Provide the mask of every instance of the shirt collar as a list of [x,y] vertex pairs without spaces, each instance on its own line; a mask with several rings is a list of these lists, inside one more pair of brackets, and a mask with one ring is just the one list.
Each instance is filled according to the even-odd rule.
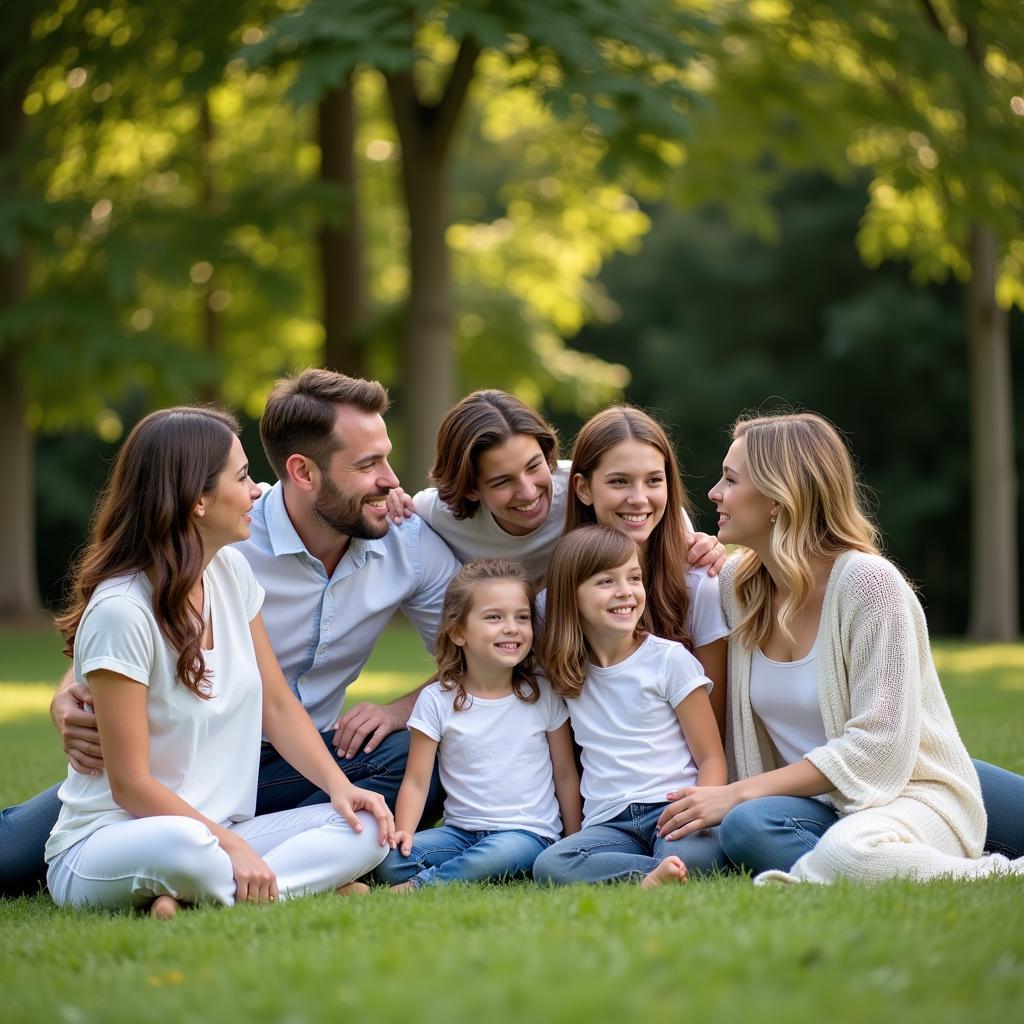
[[[274,556],[304,553],[309,554],[308,550],[295,529],[286,509],[281,482],[277,482],[268,491],[264,500],[264,512],[268,535]],[[384,558],[387,550],[385,541],[385,537],[374,539],[351,538],[345,557],[350,558],[356,566],[362,566],[370,553]],[[389,529],[396,529],[393,523]]]
[[269,541],[274,555],[278,556],[308,552],[303,542],[297,533],[290,519],[284,501],[282,484],[278,482],[267,492],[264,502],[264,513]]

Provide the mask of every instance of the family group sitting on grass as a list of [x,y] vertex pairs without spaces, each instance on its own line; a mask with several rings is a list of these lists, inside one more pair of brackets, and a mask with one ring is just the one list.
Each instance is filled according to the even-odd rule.
[[[89,544],[76,567],[69,607],[57,620],[74,663],[53,700],[52,714],[69,760],[68,779],[0,817],[0,892],[35,892],[43,878],[58,905],[149,908],[168,917],[182,904],[273,901],[328,890],[355,892],[368,874],[396,888],[526,877],[553,884],[634,880],[647,888],[741,868],[763,883],[1024,874],[1024,779],[967,755],[935,673],[922,606],[902,574],[878,552],[876,531],[864,513],[846,444],[828,422],[810,412],[740,419],[710,499],[718,510],[718,540],[692,531],[677,459],[662,425],[636,407],[609,407],[582,426],[569,462],[559,461],[557,435],[536,412],[503,391],[473,392],[452,409],[440,427],[431,488],[407,497],[390,467],[382,385],[311,369],[274,386],[259,428],[277,485],[253,485],[233,418],[214,409],[182,407],[149,414],[127,436],[99,502]],[[337,716],[387,622],[400,607],[437,655],[437,672],[424,686],[387,705],[359,703]]]

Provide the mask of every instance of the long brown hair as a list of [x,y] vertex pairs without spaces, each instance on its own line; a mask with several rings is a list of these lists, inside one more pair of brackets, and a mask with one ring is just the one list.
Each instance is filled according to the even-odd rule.
[[[467,705],[470,697],[465,688],[467,665],[463,647],[455,643],[454,634],[464,627],[471,609],[475,592],[481,584],[495,580],[513,580],[522,583],[530,609],[531,624],[535,624],[535,592],[524,565],[517,561],[493,558],[476,560],[464,565],[449,582],[444,598],[441,623],[436,640],[437,674],[442,690],[455,691],[454,711],[462,711]],[[540,691],[534,672],[534,653],[532,648],[526,657],[513,668],[511,685],[516,696],[528,704],[538,701]]]
[[[690,600],[686,584],[687,562],[686,528],[682,510],[690,507],[673,447],[665,431],[657,421],[640,409],[624,405],[611,407],[595,415],[581,428],[573,447],[570,479],[574,482],[577,473],[589,482],[606,453],[623,441],[634,440],[654,447],[664,458],[667,493],[666,507],[661,520],[653,530],[647,542],[643,560],[650,626],[654,635],[684,643],[692,651],[692,638],[686,623]],[[597,522],[594,508],[580,500],[573,483],[567,503],[565,529],[566,534],[584,524]]]
[[[850,454],[838,431],[823,417],[807,412],[742,418],[733,425],[732,439],[745,438],[748,474],[755,489],[778,504],[777,517],[771,535],[771,553],[783,574],[788,593],[778,610],[778,623],[782,632],[789,637],[789,624],[812,590],[814,579],[810,566],[815,558],[834,558],[848,550],[878,554],[878,531],[866,514],[862,486],[858,483]],[[744,646],[753,649],[767,641],[774,621],[772,602],[774,584],[765,566],[753,551],[747,550],[741,557],[735,573],[735,591],[743,616],[734,633]]]
[[153,582],[153,612],[163,635],[178,653],[177,679],[200,698],[210,697],[207,672],[201,646],[204,621],[188,599],[203,570],[203,546],[193,511],[201,496],[213,490],[227,462],[238,423],[229,413],[213,408],[177,407],[151,413],[135,425],[120,449],[106,485],[97,502],[88,544],[73,570],[70,598],[66,610],[54,620],[66,641],[64,653],[72,657],[76,634],[87,604],[100,583],[113,577],[148,571]]
[[549,424],[535,411],[514,396],[499,390],[480,390],[467,395],[449,411],[438,429],[435,461],[428,478],[437,488],[439,497],[448,507],[455,518],[461,520],[472,517],[480,503],[466,495],[476,488],[479,459],[484,452],[503,443],[516,434],[535,437],[550,468],[554,470],[559,454],[559,443],[555,428]]
[[[639,553],[637,546],[631,538],[613,528],[590,523],[562,536],[555,546],[548,568],[544,631],[540,647],[540,657],[543,669],[556,693],[566,697],[575,697],[582,693],[591,652],[583,630],[579,612],[577,590],[584,581],[595,574],[617,568]],[[637,628],[637,635],[647,632],[647,610]]]

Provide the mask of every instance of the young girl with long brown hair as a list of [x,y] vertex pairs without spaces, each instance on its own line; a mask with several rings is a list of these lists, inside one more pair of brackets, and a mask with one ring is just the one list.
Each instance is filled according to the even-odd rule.
[[[98,508],[90,542],[76,569],[70,606],[56,622],[65,635],[77,682],[88,688],[103,748],[105,770],[87,775],[71,766],[59,793],[63,806],[46,846],[49,888],[57,904],[131,907],[151,905],[156,916],[171,916],[180,903],[266,901],[343,887],[384,859],[394,824],[382,796],[353,787],[325,748],[310,719],[287,686],[272,650],[259,612],[264,594],[243,556],[229,546],[249,535],[249,513],[259,492],[250,478],[234,419],[213,409],[180,407],[152,413],[134,427],[119,452]],[[302,774],[329,794],[330,803],[254,817],[262,732]]]
[[[408,723],[411,739],[406,771],[396,802],[397,847],[377,870],[377,877],[402,890],[459,881],[499,880],[529,874],[536,856],[561,835],[576,832],[580,823],[580,794],[565,705],[533,671],[533,591],[523,564],[499,558],[470,562],[454,576],[447,590],[437,644],[437,681],[423,688]],[[418,832],[436,757],[446,795],[443,826]]]
[[722,785],[726,778],[725,754],[707,693],[712,685],[699,663],[681,643],[650,633],[642,560],[636,543],[617,529],[588,524],[566,534],[557,545],[549,567],[546,620],[540,658],[553,688],[566,701],[576,742],[582,747],[584,814],[583,831],[558,842],[539,856],[534,867],[535,879],[556,883],[640,880],[646,887],[685,880],[689,871],[706,872],[727,867],[713,830],[676,841],[658,835],[658,820],[668,807],[665,794],[680,787]]
[[690,527],[686,511],[689,504],[675,452],[665,430],[653,417],[636,407],[613,406],[595,415],[580,429],[573,448],[570,472],[572,488],[566,507],[565,532],[596,522],[618,531],[636,542],[642,557],[649,624],[654,635],[682,643],[696,656],[706,676],[715,683],[710,697],[721,734],[725,732],[727,627],[721,608],[717,578],[706,569],[689,565],[687,554]]

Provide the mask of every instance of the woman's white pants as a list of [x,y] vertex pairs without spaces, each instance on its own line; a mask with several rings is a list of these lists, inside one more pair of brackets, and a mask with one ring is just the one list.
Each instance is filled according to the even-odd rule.
[[[186,903],[212,902],[232,906],[236,888],[230,859],[208,828],[194,819],[180,816],[154,816],[105,825],[52,861],[48,869],[47,885],[57,905],[112,907],[142,906],[164,893]],[[281,899],[331,890],[372,871],[387,855],[387,848],[379,844],[378,825],[370,813],[358,813],[364,831],[357,833],[327,803],[269,814],[225,826],[244,838],[275,873]]]

